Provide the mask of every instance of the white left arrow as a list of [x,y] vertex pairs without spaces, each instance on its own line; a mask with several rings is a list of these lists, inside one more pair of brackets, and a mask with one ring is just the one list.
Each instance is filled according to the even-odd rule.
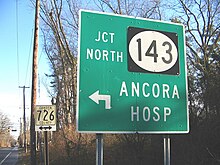
[[99,90],[97,90],[97,91],[90,95],[89,98],[95,102],[97,104],[99,104],[100,99],[101,100],[105,101],[105,109],[111,109],[111,96],[109,95],[103,95],[99,94]]

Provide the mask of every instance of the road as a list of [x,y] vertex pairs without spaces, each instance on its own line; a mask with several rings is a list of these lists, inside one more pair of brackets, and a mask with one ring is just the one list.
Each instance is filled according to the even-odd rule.
[[17,163],[18,159],[18,147],[12,147],[10,148],[0,148],[0,165],[15,165]]

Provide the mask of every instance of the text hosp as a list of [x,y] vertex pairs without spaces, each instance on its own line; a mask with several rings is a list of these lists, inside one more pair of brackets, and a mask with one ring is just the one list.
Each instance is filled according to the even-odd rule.
[[[139,97],[141,93],[141,95],[146,98],[151,97],[155,99],[159,97],[161,97],[164,99],[175,99],[179,100],[180,99],[178,87],[179,86],[175,85],[171,86],[167,84],[163,84],[159,85],[160,84],[156,83],[151,84],[147,82],[145,82],[141,84],[138,82],[133,82],[129,83],[129,84],[124,81],[122,81],[119,95],[120,97],[124,96],[129,97],[129,95],[132,97]],[[157,106],[154,107],[150,109],[148,106],[142,107],[142,113],[141,111],[141,107],[139,106],[132,106],[130,107],[131,115],[131,121],[140,121],[141,116],[143,120],[147,122],[151,120],[155,122],[162,120],[165,122],[167,121],[167,117],[171,115],[172,111],[170,107],[163,107],[162,109]],[[163,114],[163,117],[161,117],[161,114]]]

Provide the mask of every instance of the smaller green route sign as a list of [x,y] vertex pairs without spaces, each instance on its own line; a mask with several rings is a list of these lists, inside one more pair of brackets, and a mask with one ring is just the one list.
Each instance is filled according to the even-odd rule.
[[178,24],[132,17],[102,13],[80,10],[78,71],[77,102],[77,129],[79,132],[106,133],[189,133],[189,120],[188,109],[186,68],[185,51],[184,28],[182,25]]

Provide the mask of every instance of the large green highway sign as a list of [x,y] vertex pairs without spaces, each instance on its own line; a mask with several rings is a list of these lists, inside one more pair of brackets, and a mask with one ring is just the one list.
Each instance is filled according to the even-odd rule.
[[187,90],[186,67],[184,40],[184,27],[179,24],[170,23],[159,21],[109,14],[80,10],[79,42],[78,73],[78,83],[77,96],[78,100],[77,107],[77,128],[79,132],[104,133],[130,133],[134,132],[145,133],[185,133],[189,132],[189,125],[187,101]]

